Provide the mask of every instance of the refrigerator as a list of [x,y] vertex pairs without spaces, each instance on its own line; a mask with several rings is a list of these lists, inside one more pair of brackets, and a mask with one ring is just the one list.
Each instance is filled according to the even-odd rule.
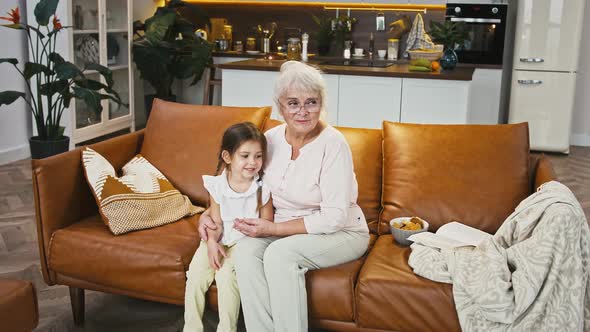
[[529,122],[530,150],[568,153],[574,100],[576,77],[583,22],[584,4],[585,0],[519,0],[515,30],[514,53],[509,108],[509,123]]

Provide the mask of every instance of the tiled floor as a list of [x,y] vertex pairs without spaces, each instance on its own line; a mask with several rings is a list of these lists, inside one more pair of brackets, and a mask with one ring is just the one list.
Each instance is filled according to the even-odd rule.
[[[67,287],[61,286],[46,287],[40,272],[36,238],[30,164],[30,159],[0,166],[0,278],[15,278],[33,281],[37,289],[40,306],[41,320],[37,331],[181,331],[183,320],[183,307],[143,301],[125,297],[87,291],[86,300],[86,326],[82,329],[75,328],[72,323],[68,292]],[[550,155],[559,179],[570,187],[580,201],[587,216],[590,216],[590,148],[572,147],[570,155]],[[205,317],[207,330],[214,331],[216,316],[209,312]]]

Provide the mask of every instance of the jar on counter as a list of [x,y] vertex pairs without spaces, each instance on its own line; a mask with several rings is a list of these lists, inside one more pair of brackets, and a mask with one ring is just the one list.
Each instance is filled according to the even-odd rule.
[[248,37],[246,43],[246,51],[256,51],[256,38],[250,37]]
[[388,60],[397,60],[398,56],[399,46],[399,39],[391,38],[389,39],[388,40],[388,45],[387,56]]
[[234,43],[234,51],[237,52],[243,52],[244,50],[243,46],[243,42],[240,40],[236,40]]
[[223,25],[223,29],[224,39],[227,39],[230,47],[232,45],[233,37],[233,29],[232,25]]
[[297,60],[297,61],[301,60],[301,46],[300,39],[298,38],[293,37],[288,39],[287,54],[287,60]]

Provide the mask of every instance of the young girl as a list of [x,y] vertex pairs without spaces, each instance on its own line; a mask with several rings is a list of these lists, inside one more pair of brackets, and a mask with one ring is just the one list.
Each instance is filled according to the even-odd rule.
[[246,236],[232,227],[236,218],[254,218],[258,217],[273,220],[273,209],[269,191],[262,184],[263,167],[266,157],[266,139],[256,126],[248,122],[236,124],[228,128],[223,135],[218,161],[216,176],[203,176],[204,185],[210,195],[210,216],[217,226],[217,230],[208,230],[208,238],[206,242],[202,240],[189,266],[185,295],[185,320],[184,331],[203,331],[202,317],[205,305],[205,294],[215,278],[218,294],[219,323],[217,331],[236,331],[240,305],[240,298],[232,258],[232,250],[237,241]]

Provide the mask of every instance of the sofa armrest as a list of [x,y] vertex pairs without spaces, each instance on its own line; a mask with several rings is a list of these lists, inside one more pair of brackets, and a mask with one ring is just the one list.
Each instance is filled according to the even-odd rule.
[[[82,161],[82,147],[71,151],[43,159],[32,159],[32,175],[39,249],[43,275],[48,285],[54,285],[55,277],[48,267],[48,258],[50,241],[54,232],[70,225],[84,218],[98,213],[98,208],[85,177]],[[101,142],[90,146],[112,163],[115,169],[119,169],[134,156],[138,153],[143,137],[143,131],[138,131]]]
[[533,187],[532,192],[536,191],[542,184],[555,180],[557,180],[557,176],[555,172],[549,159],[544,155],[537,157],[531,157],[531,180]]

